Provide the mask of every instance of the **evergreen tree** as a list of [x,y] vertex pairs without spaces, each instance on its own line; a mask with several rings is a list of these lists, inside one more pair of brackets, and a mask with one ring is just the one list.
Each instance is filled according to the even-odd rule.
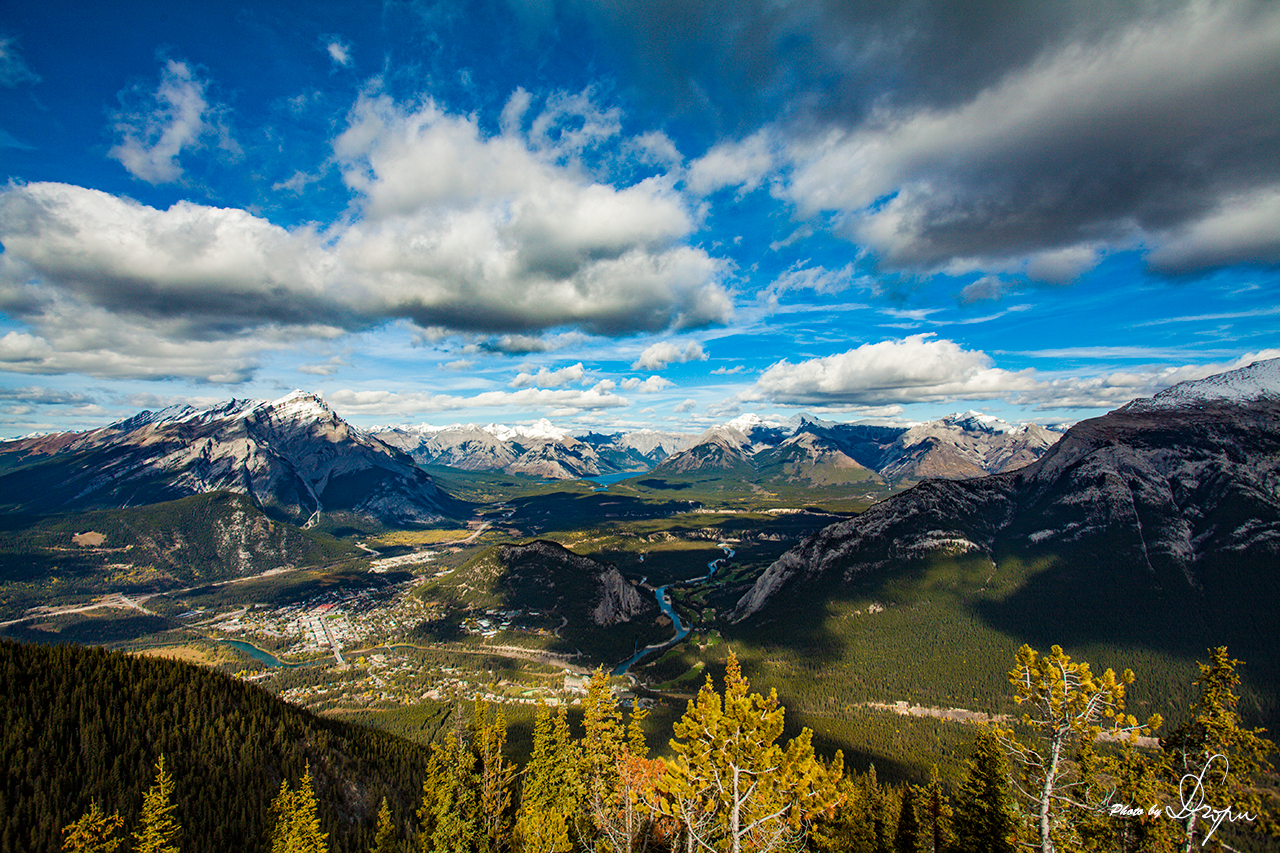
[[303,779],[296,790],[290,788],[287,780],[282,780],[280,789],[271,806],[275,824],[270,837],[271,853],[328,853],[328,834],[321,831],[318,815],[318,807],[313,790],[310,769],[308,763]]
[[842,777],[836,785],[837,799],[836,807],[831,814],[819,816],[810,829],[809,844],[820,853],[877,853],[875,830],[872,818],[873,812],[864,782],[851,774]]
[[113,853],[121,843],[122,839],[116,834],[123,824],[123,820],[117,812],[107,816],[96,801],[92,801],[89,811],[79,819],[63,829],[63,841],[62,850],[66,853]]
[[569,732],[565,705],[559,705],[553,722],[549,706],[539,705],[535,718],[532,756],[525,770],[514,830],[520,849],[526,853],[554,853],[572,849],[571,823],[579,807],[578,781],[580,760]]
[[177,839],[180,833],[180,827],[174,815],[177,806],[172,802],[173,782],[171,775],[166,771],[164,754],[157,759],[155,781],[145,794],[138,828],[133,834],[136,853],[178,853]]
[[1008,767],[1004,752],[997,737],[987,729],[979,735],[969,760],[966,778],[956,793],[954,809],[954,830],[956,839],[952,848],[953,853],[1015,853],[1016,848],[1014,840],[1016,829],[1008,777]]
[[921,827],[917,811],[918,790],[912,784],[905,784],[902,789],[899,816],[894,838],[893,853],[922,853],[921,844]]
[[428,783],[424,785],[424,797],[420,813],[422,828],[420,839],[421,850],[425,853],[470,853],[476,849],[482,835],[480,823],[478,788],[474,754],[463,738],[461,731],[456,730],[448,734],[443,745],[434,745],[432,762],[435,766]]
[[474,726],[475,731],[474,746],[479,759],[479,813],[481,849],[490,853],[504,851],[509,847],[511,830],[512,785],[517,773],[515,766],[503,755],[507,737],[507,728],[505,716],[499,704],[490,709],[489,703],[477,698],[475,703]]
[[1008,676],[1015,690],[1014,701],[1025,709],[1022,721],[1032,734],[1026,742],[1019,740],[1010,728],[996,730],[1006,752],[1015,759],[1020,772],[1015,776],[1016,790],[1030,802],[1036,818],[1036,848],[1042,853],[1056,853],[1056,838],[1073,836],[1076,821],[1098,807],[1090,793],[1090,779],[1083,777],[1071,757],[1082,746],[1096,742],[1105,727],[1109,736],[1132,741],[1161,724],[1159,714],[1143,725],[1125,711],[1125,688],[1135,680],[1131,669],[1118,676],[1110,669],[1095,677],[1087,663],[1074,661],[1056,644],[1045,657],[1026,644],[1017,653],[1017,666]]
[[396,827],[385,795],[381,802],[378,815],[373,846],[369,853],[400,853],[401,846],[397,837]]
[[1268,805],[1263,799],[1261,779],[1271,768],[1269,756],[1275,753],[1276,745],[1264,737],[1265,730],[1244,728],[1237,710],[1239,678],[1235,668],[1242,662],[1230,658],[1226,646],[1210,649],[1210,664],[1199,663],[1200,676],[1193,684],[1201,689],[1198,699],[1192,706],[1193,717],[1160,741],[1167,756],[1177,798],[1174,805],[1166,808],[1166,815],[1182,822],[1182,850],[1199,849],[1210,837],[1210,828],[1203,815],[1188,807],[1185,790],[1194,780],[1212,778],[1214,783],[1199,786],[1198,794],[1202,804],[1217,809],[1231,808],[1235,814],[1248,811],[1261,825],[1257,828],[1275,832],[1274,819],[1267,818]]
[[923,817],[923,849],[928,853],[944,853],[951,847],[953,810],[943,789],[937,765],[931,767],[929,782],[922,792],[921,810]]
[[687,849],[723,849],[733,853],[749,850],[759,853],[802,845],[810,821],[837,803],[836,783],[842,774],[841,756],[828,768],[814,757],[811,731],[806,728],[784,748],[775,742],[782,732],[784,711],[773,690],[768,697],[752,693],[733,653],[728,658],[723,699],[709,678],[673,729],[678,739],[670,742],[676,756],[663,779],[665,812],[681,822]]

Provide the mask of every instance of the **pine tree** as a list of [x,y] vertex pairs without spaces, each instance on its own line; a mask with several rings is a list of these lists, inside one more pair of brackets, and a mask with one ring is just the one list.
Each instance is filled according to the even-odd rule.
[[381,801],[377,821],[373,846],[369,853],[400,853],[401,846],[397,837],[396,827],[385,795]]
[[479,816],[481,849],[493,853],[506,850],[510,842],[511,827],[512,785],[517,773],[515,766],[503,754],[507,736],[506,719],[500,704],[490,709],[489,703],[477,698],[475,704],[474,725],[475,733],[474,746],[479,758]]
[[559,706],[554,722],[548,705],[539,705],[535,718],[532,756],[525,770],[514,830],[520,849],[526,853],[552,853],[572,849],[571,830],[572,820],[578,810],[580,798],[578,785],[580,760],[569,732],[565,706]]
[[308,763],[303,779],[296,790],[290,788],[287,780],[282,780],[280,790],[270,806],[276,820],[270,838],[271,853],[328,853],[328,834],[321,831],[318,815],[318,807],[313,790],[311,773]]
[[117,812],[107,816],[97,802],[93,801],[88,812],[76,821],[63,828],[63,841],[62,850],[66,853],[113,853],[123,841],[116,834],[123,824],[123,820]]
[[173,780],[165,768],[165,760],[162,753],[156,762],[156,780],[144,795],[143,806],[138,828],[133,834],[136,853],[178,853],[177,840],[180,833],[180,827],[174,815],[177,806],[172,802]]
[[482,834],[480,821],[478,792],[479,782],[475,767],[475,756],[465,739],[460,716],[455,714],[456,729],[449,733],[442,744],[433,744],[427,780],[424,784],[424,796],[419,812],[421,824],[420,849],[426,853],[470,853],[478,847]]
[[687,848],[724,849],[732,853],[750,850],[758,853],[797,846],[802,843],[810,820],[837,802],[835,786],[843,771],[841,756],[828,768],[814,757],[810,729],[804,729],[783,748],[775,742],[782,732],[784,711],[773,690],[768,697],[751,693],[734,654],[728,658],[723,699],[709,678],[673,729],[678,739],[670,742],[675,755],[664,777],[664,812],[681,822]]
[[[1175,789],[1186,786],[1189,780],[1213,778],[1215,784],[1199,786],[1203,804],[1216,809],[1231,808],[1234,813],[1248,812],[1256,818],[1264,817],[1269,810],[1262,797],[1262,776],[1272,768],[1268,757],[1276,752],[1276,745],[1264,737],[1265,729],[1245,729],[1237,711],[1239,679],[1236,668],[1242,662],[1230,658],[1226,646],[1210,649],[1210,664],[1199,663],[1200,677],[1193,683],[1200,688],[1199,698],[1192,706],[1193,717],[1160,741],[1168,758]],[[1209,839],[1210,829],[1203,816],[1195,811],[1179,796],[1175,805],[1166,808],[1166,815],[1182,822],[1182,850],[1199,849]],[[1274,832],[1274,820],[1264,820],[1265,828]]]
[[953,810],[943,789],[937,765],[931,767],[929,782],[922,792],[921,808],[923,816],[923,847],[926,853],[944,853],[951,847]]
[[1056,853],[1056,838],[1074,833],[1074,821],[1098,807],[1090,792],[1089,780],[1080,776],[1072,756],[1084,744],[1093,744],[1105,728],[1110,737],[1132,741],[1162,724],[1159,715],[1154,715],[1145,725],[1125,713],[1125,688],[1135,680],[1131,669],[1118,676],[1110,669],[1095,677],[1087,663],[1074,661],[1056,644],[1045,657],[1026,644],[1017,653],[1017,666],[1008,676],[1015,690],[1014,701],[1025,708],[1022,721],[1032,734],[1026,742],[1019,740],[1010,728],[996,730],[1006,752],[1015,760],[1020,771],[1016,778],[1016,790],[1030,802],[1036,817],[1037,847],[1041,853]]
[[899,816],[894,838],[894,853],[921,853],[921,827],[917,810],[918,790],[912,784],[905,784],[902,789]]
[[956,840],[952,849],[953,853],[1015,853],[1016,847],[1014,841],[1016,826],[1013,814],[1007,764],[1004,752],[997,737],[987,729],[979,735],[967,764],[968,770],[965,780],[956,793],[954,809],[954,829]]

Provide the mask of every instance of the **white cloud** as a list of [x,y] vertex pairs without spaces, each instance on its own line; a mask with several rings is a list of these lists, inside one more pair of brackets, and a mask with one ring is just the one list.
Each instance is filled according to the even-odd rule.
[[442,366],[446,369],[462,372],[472,369],[476,364],[472,361],[464,359],[444,363]]
[[205,118],[210,108],[205,96],[205,83],[197,79],[191,67],[182,61],[168,60],[161,73],[160,85],[154,93],[143,98],[143,103],[136,108],[118,113],[115,118],[115,131],[120,140],[108,153],[117,160],[135,177],[153,184],[176,182],[184,173],[178,157],[185,151],[200,146],[202,137],[214,129]]
[[933,340],[931,335],[921,334],[902,339],[863,345],[854,350],[792,364],[784,360],[769,367],[743,399],[767,399],[779,404],[877,406],[892,404],[970,399],[999,399],[1040,386],[1031,370],[1012,372],[993,367],[991,358],[982,352],[967,350],[950,340]]
[[644,394],[649,393],[657,393],[675,385],[675,383],[662,377],[655,375],[643,380],[633,377],[627,378],[621,383],[621,387],[626,390]]
[[703,350],[701,344],[695,341],[688,341],[681,350],[674,343],[663,341],[651,345],[645,349],[641,355],[630,367],[634,370],[659,370],[672,363],[682,363],[699,360],[705,360],[709,357]]
[[686,184],[691,191],[700,195],[706,195],[727,187],[739,187],[742,194],[754,190],[775,168],[774,142],[770,131],[763,130],[743,140],[717,144],[689,166]]
[[535,386],[541,388],[556,388],[582,381],[585,375],[584,363],[579,363],[553,371],[543,367],[535,374],[524,372],[519,373],[510,383],[511,387],[520,388]]
[[351,67],[352,63],[352,59],[349,45],[340,40],[334,40],[327,43],[326,48],[328,54],[333,62],[337,65],[344,68]]
[[691,411],[697,408],[698,402],[692,399],[686,399],[674,407],[673,411],[677,413],[683,413]]
[[984,276],[964,287],[958,297],[958,301],[962,304],[967,305],[982,301],[994,301],[1002,298],[1016,289],[1016,285],[997,276]]
[[326,395],[327,401],[345,415],[411,416],[479,408],[508,408],[524,411],[533,411],[550,408],[554,412],[577,412],[583,410],[617,408],[630,405],[625,398],[603,391],[591,390],[560,390],[527,388],[512,392],[490,391],[468,397],[418,392],[360,391],[345,389]]
[[[475,118],[448,115],[430,101],[410,113],[384,97],[363,97],[352,112],[350,126],[334,144],[347,184],[364,197],[365,219],[346,232],[336,247],[355,273],[378,277],[383,295],[398,311],[423,325],[437,324],[465,330],[508,330],[513,333],[571,323],[601,334],[708,325],[728,320],[732,309],[729,294],[719,282],[724,263],[680,242],[693,230],[693,218],[669,179],[657,176],[620,189],[585,178],[574,165],[558,165],[555,152],[539,148],[553,133],[541,116],[533,121],[536,144],[512,133],[485,138]],[[567,98],[551,112],[558,121],[578,99]],[[586,145],[556,136],[556,145]],[[593,139],[596,130],[581,130]]]

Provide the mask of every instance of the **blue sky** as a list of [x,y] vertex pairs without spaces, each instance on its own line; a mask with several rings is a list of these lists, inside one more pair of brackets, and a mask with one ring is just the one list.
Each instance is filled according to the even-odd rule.
[[1270,2],[809,2],[382,2],[92,4],[14,0],[0,14],[0,435],[97,426],[147,407],[318,390],[354,424],[554,421],[574,429],[695,429],[745,412],[901,423],[974,408],[1015,421],[1074,422],[1185,380],[1280,354],[1280,5]]

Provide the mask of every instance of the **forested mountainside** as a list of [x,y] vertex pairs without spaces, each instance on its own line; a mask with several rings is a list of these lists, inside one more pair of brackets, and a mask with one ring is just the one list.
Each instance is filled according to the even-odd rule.
[[[581,850],[704,850],[749,851],[1012,853],[1017,843],[1042,851],[1150,851],[1201,845],[1214,833],[1234,850],[1261,851],[1275,832],[1276,779],[1265,761],[1275,746],[1236,714],[1236,662],[1220,647],[1200,666],[1199,698],[1158,743],[1134,750],[1135,738],[1152,734],[1164,721],[1125,714],[1132,671],[1095,673],[1056,647],[1043,656],[1025,645],[1016,654],[1012,688],[1035,725],[975,727],[965,779],[949,793],[934,768],[925,784],[884,784],[874,772],[846,772],[841,755],[816,755],[809,729],[782,741],[786,710],[773,695],[755,693],[730,653],[720,689],[709,677],[674,726],[670,758],[652,758],[639,724],[644,713],[620,714],[603,670],[589,678],[574,725],[564,704],[535,712],[532,755],[522,768],[506,757],[508,728],[501,709],[477,700],[468,726],[458,712],[428,748],[300,712],[248,685],[180,664],[85,649],[28,647],[0,643],[0,675],[23,692],[3,706],[0,843],[5,851],[111,850],[128,826],[141,849],[279,851],[310,853],[347,850],[512,853]],[[1203,794],[1230,822],[1219,828],[1212,814],[1177,820],[1180,775],[1204,775],[1224,758],[1233,769]],[[1062,757],[1050,768],[1038,758],[1050,751]]]
[[118,811],[129,827],[135,823],[161,753],[175,782],[174,796],[183,829],[181,849],[186,853],[268,850],[272,800],[284,779],[296,784],[310,766],[324,831],[329,833],[334,853],[368,849],[381,799],[386,796],[399,815],[411,815],[420,798],[427,757],[423,747],[385,733],[312,715],[254,686],[215,671],[178,662],[72,646],[49,647],[0,641],[0,674],[5,700],[0,703],[0,849],[7,851],[60,851],[62,828],[85,813],[96,800],[106,812]]

